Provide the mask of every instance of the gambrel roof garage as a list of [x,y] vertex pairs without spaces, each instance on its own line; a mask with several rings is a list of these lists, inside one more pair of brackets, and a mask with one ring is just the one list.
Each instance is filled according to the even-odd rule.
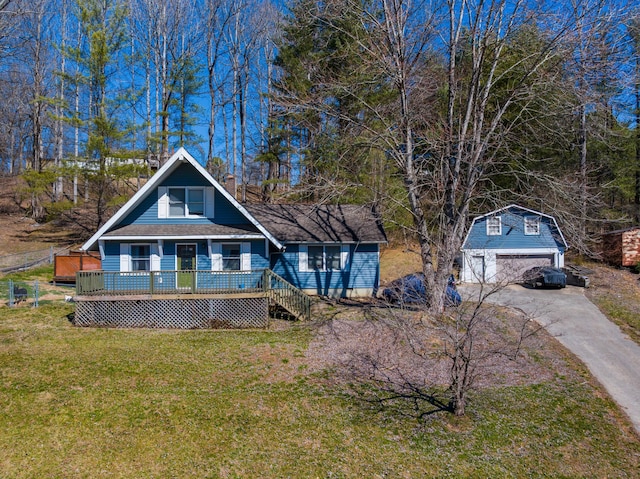
[[475,218],[461,249],[462,257],[460,278],[462,282],[481,283],[512,282],[520,280],[523,272],[535,266],[552,266],[560,268],[564,266],[564,254],[567,248],[567,244],[554,217],[517,205],[510,205]]

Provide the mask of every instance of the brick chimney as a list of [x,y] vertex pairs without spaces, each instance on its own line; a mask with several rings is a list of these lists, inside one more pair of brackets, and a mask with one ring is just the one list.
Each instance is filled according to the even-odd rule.
[[234,197],[232,198],[237,199],[237,189],[235,176],[231,174],[227,174],[224,179],[224,186],[228,193],[229,193]]

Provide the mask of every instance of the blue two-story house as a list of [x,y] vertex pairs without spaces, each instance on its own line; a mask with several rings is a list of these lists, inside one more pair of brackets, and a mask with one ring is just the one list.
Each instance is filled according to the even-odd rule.
[[461,282],[480,283],[512,282],[520,280],[523,272],[535,266],[552,266],[560,268],[564,267],[564,254],[568,246],[554,217],[517,205],[510,205],[475,218],[461,248],[462,256],[460,278]]
[[[85,251],[99,251],[102,261],[101,286],[111,280],[110,292],[140,290],[130,286],[139,279],[156,293],[171,286],[172,292],[218,292],[219,281],[226,281],[232,290],[249,290],[257,285],[263,271],[268,270],[305,293],[341,297],[372,296],[378,287],[380,244],[387,241],[378,217],[370,207],[353,205],[285,205],[240,203],[221,185],[184,149],[180,149],[134,196],[80,248]],[[117,274],[118,287],[107,273]]]

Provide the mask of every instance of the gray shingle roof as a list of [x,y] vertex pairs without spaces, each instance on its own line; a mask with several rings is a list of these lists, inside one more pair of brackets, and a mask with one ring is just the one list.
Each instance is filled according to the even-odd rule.
[[[313,242],[374,243],[383,243],[387,241],[383,228],[370,207],[355,205],[285,205],[263,204],[244,204],[246,210],[279,241],[292,243]],[[134,224],[117,227],[106,233],[104,237],[147,237],[151,238],[212,237],[261,235],[254,225],[225,225],[212,223],[207,225],[201,224],[188,225],[174,224],[156,224],[146,225]]]
[[250,214],[280,241],[292,243],[311,242],[375,243],[385,243],[387,239],[381,224],[370,207],[357,205],[285,205],[263,204],[246,204],[245,207]]
[[211,236],[224,236],[253,235],[260,236],[260,234],[253,225],[232,225],[234,226],[216,224],[202,225],[204,224],[187,225],[173,224],[139,225],[133,224],[113,229],[104,235],[105,237],[122,236],[130,236],[169,237],[200,236],[204,237]]

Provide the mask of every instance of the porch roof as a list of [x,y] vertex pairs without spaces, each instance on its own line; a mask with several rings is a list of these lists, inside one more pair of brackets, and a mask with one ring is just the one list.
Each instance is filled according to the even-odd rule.
[[264,238],[264,235],[248,226],[234,225],[235,226],[216,224],[212,224],[206,225],[163,224],[149,225],[142,225],[136,224],[128,225],[113,229],[104,235],[103,239],[107,240],[143,238],[148,239],[176,239],[187,238],[191,239],[198,238],[205,239],[212,238],[221,239]]

